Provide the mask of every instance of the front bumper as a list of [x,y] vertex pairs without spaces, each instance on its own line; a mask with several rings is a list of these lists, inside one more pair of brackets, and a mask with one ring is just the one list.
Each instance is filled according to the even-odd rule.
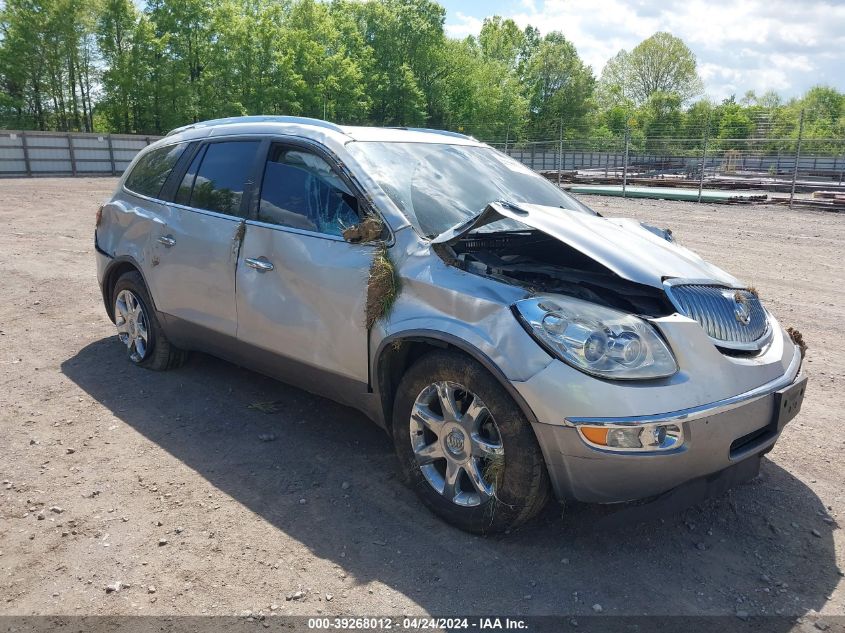
[[[760,456],[771,449],[785,424],[797,413],[803,398],[806,379],[800,375],[801,358],[797,348],[789,365],[781,376],[761,386],[737,395],[708,404],[662,414],[610,418],[567,417],[563,424],[533,424],[545,456],[550,476],[557,496],[586,502],[613,503],[653,497],[696,479],[709,476],[749,460],[758,461]],[[599,448],[587,443],[576,430],[579,425],[628,425],[655,422],[683,425],[684,442],[670,451],[623,453]],[[788,390],[789,402],[781,402]],[[789,409],[780,414],[781,403]]]

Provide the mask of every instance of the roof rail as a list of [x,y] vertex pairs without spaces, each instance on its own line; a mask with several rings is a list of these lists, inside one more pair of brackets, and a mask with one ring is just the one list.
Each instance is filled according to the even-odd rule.
[[170,136],[187,130],[222,125],[240,123],[271,123],[275,122],[280,123],[290,123],[317,126],[343,133],[342,128],[335,124],[315,118],[280,115],[257,115],[255,116],[247,116],[223,118],[198,122],[175,128],[167,133],[166,136]]
[[436,134],[459,138],[476,141],[474,137],[460,133],[451,131],[427,128],[420,128],[412,127],[398,126],[390,129],[399,129],[403,130]]

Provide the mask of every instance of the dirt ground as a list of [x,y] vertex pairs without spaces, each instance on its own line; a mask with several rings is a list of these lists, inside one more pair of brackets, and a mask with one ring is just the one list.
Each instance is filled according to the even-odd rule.
[[[196,354],[183,369],[157,374],[130,366],[106,316],[96,282],[92,234],[95,209],[111,192],[115,179],[0,180],[0,565],[0,614],[427,614],[592,614],[600,609],[603,614],[744,614],[845,615],[845,536],[841,527],[845,517],[845,357],[841,335],[845,309],[845,216],[764,206],[718,206],[594,197],[586,201],[604,214],[634,216],[674,231],[677,240],[754,285],[781,323],[799,327],[810,347],[805,364],[810,380],[805,407],[764,462],[761,477],[723,496],[659,521],[610,530],[594,525],[607,510],[587,505],[550,506],[540,519],[510,534],[482,539],[457,531],[433,517],[395,477],[394,457],[387,437],[357,412],[218,360]],[[261,413],[249,404],[280,400],[278,413]]]

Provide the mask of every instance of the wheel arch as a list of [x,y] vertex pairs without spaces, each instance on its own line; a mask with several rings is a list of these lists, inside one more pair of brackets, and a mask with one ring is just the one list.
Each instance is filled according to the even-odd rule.
[[126,255],[113,258],[104,272],[102,286],[102,292],[104,304],[109,317],[113,323],[115,319],[114,310],[114,298],[113,293],[114,287],[118,279],[124,274],[128,272],[138,272],[141,276],[147,289],[150,299],[153,304],[152,308],[156,311],[155,301],[151,293],[150,287],[143,272],[141,267],[133,257]]
[[393,403],[398,385],[406,371],[418,358],[431,351],[438,349],[452,349],[463,353],[483,366],[513,399],[532,425],[538,421],[530,407],[498,366],[481,350],[459,337],[441,331],[420,329],[394,333],[381,341],[374,356],[373,379],[373,389],[378,397],[385,428],[392,435],[392,417]]

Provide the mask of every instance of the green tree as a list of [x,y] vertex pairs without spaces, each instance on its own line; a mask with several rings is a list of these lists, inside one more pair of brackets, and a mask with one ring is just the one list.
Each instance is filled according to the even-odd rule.
[[666,32],[658,32],[639,44],[629,53],[623,50],[609,60],[602,74],[602,92],[612,99],[621,100],[630,100],[637,104],[645,104],[654,93],[677,94],[683,102],[701,93],[704,85],[697,73],[696,60],[695,56],[682,40]]
[[591,109],[595,81],[591,69],[582,62],[574,46],[560,32],[552,32],[545,36],[527,63],[525,79],[531,117],[531,133],[538,138],[556,138],[561,125],[566,136],[583,135],[587,132],[587,116]]
[[133,114],[133,97],[138,99],[138,70],[134,65],[133,51],[139,15],[132,0],[104,0],[97,24],[97,41],[101,57],[106,67],[102,76],[103,97],[98,105],[102,114],[108,122],[108,129],[126,132],[138,130]]
[[504,61],[488,58],[472,38],[462,41],[450,41],[445,44],[445,56],[449,60],[448,71],[441,80],[444,107],[448,117],[444,122],[446,127],[487,139],[511,139],[521,133],[528,113],[527,101],[521,94],[519,82],[514,72]]
[[510,70],[515,70],[519,61],[523,49],[525,34],[512,19],[502,19],[501,16],[497,15],[484,19],[478,39],[478,43],[482,53],[485,58],[499,62]]

